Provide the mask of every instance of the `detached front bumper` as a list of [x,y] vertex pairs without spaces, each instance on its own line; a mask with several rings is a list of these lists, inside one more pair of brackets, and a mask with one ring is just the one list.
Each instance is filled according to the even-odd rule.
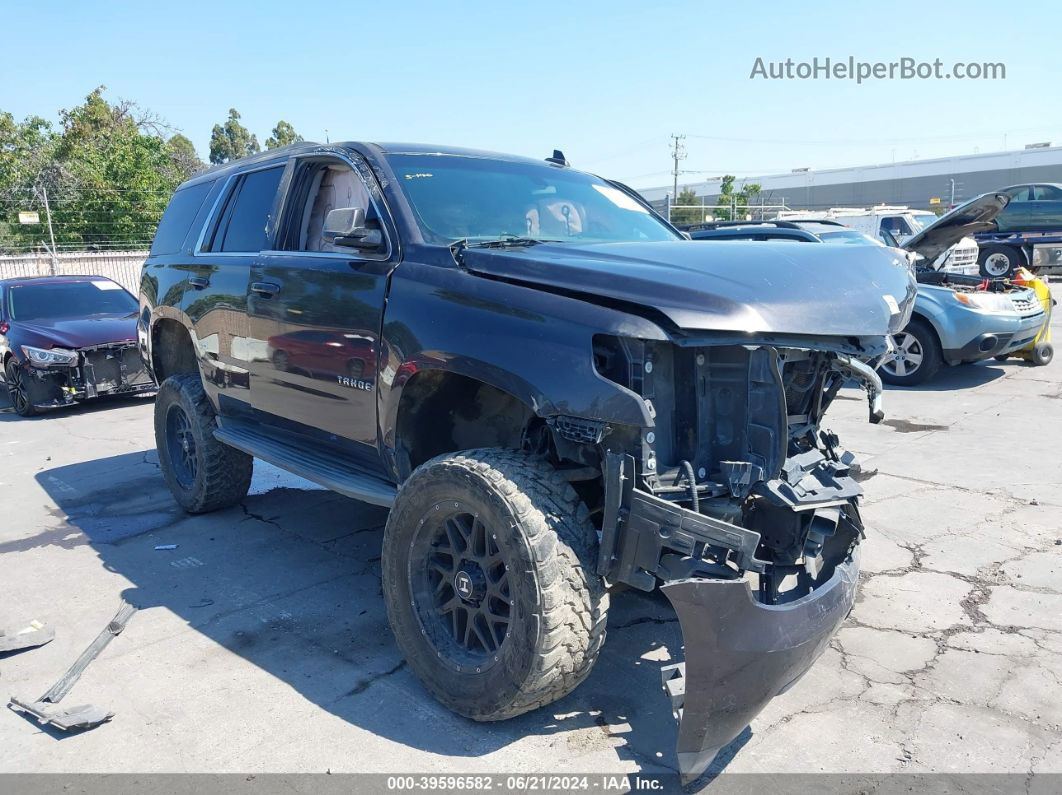
[[757,601],[746,577],[738,580],[686,579],[663,584],[662,589],[678,614],[684,640],[686,661],[663,669],[664,686],[680,724],[677,753],[682,780],[686,783],[704,772],[720,750],[737,737],[770,700],[792,686],[818,658],[854,605],[859,568],[859,549],[856,545],[849,560],[837,565],[832,576],[813,592],[792,602],[770,606]]

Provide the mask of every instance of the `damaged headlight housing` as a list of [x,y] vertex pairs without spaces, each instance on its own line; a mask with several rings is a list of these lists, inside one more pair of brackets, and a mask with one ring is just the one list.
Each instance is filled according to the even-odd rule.
[[35,367],[74,366],[78,361],[78,352],[59,348],[45,349],[22,345],[21,349],[31,365]]

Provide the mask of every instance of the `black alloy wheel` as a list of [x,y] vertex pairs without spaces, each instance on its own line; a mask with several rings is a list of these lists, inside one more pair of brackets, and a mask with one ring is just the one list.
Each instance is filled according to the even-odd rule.
[[418,617],[428,638],[440,653],[440,657],[458,669],[469,666],[481,672],[498,660],[498,653],[508,636],[512,604],[508,578],[508,564],[498,546],[496,534],[467,506],[458,501],[447,501],[431,510],[419,528],[412,544],[409,567],[410,587]]
[[37,412],[30,399],[24,371],[14,359],[9,359],[5,368],[5,378],[13,409],[20,416],[27,417],[35,415]]
[[180,486],[185,489],[190,489],[195,482],[198,466],[196,444],[190,420],[181,405],[176,403],[169,406],[166,417],[167,450],[174,475]]

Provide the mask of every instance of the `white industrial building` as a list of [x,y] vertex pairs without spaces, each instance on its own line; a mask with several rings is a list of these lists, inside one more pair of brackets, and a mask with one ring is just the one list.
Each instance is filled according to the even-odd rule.
[[[903,205],[921,209],[946,208],[953,200],[958,203],[986,192],[1009,185],[1036,182],[1062,183],[1062,147],[1039,144],[1018,150],[833,169],[795,169],[791,172],[740,178],[735,184],[736,189],[748,182],[762,185],[762,202],[773,205],[783,204],[796,209],[825,209],[833,207],[866,207],[878,204]],[[714,204],[719,194],[720,177],[693,183],[680,183],[679,189],[692,188],[704,204]],[[669,186],[641,189],[640,193],[658,209],[666,208],[673,187]]]

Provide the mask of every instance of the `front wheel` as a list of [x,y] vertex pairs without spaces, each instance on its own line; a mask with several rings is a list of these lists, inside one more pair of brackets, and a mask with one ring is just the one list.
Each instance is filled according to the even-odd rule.
[[940,344],[933,329],[923,320],[915,317],[902,331],[892,335],[894,349],[892,353],[888,354],[879,367],[879,372],[883,381],[892,385],[910,386],[922,383],[930,378],[940,369],[943,359]]
[[437,700],[459,714],[477,720],[501,720],[561,699],[587,677],[604,641],[608,598],[602,580],[593,573],[597,537],[587,509],[567,481],[544,461],[517,451],[482,449],[440,456],[420,466],[403,484],[387,522],[383,545],[383,578],[388,617],[398,645],[413,670]]
[[244,498],[249,490],[253,467],[253,457],[217,441],[213,434],[217,426],[215,413],[204,391],[199,373],[174,375],[164,380],[156,396],[154,421],[156,442],[162,474],[178,504],[188,513],[203,513],[234,505]]
[[26,373],[13,358],[8,360],[5,369],[5,378],[11,403],[14,410],[19,416],[26,417],[34,416],[38,413],[29,395],[29,389],[26,383]]

